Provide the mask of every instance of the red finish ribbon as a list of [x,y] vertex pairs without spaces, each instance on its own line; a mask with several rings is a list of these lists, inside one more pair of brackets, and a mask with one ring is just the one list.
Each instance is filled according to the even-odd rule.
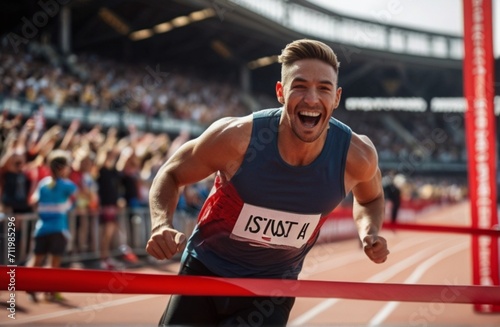
[[499,237],[500,235],[500,230],[490,229],[471,228],[469,227],[433,225],[416,224],[406,223],[386,223],[383,227],[384,229],[403,230],[410,230],[432,232],[457,233],[476,235],[486,235],[490,236]]
[[500,304],[500,289],[494,286],[440,285],[416,284],[418,285],[381,283],[320,281],[273,279],[228,278],[150,274],[91,270],[58,269],[0,266],[0,283],[7,286],[15,279],[15,291],[50,291],[96,293],[145,294],[173,294],[196,295],[225,296],[257,296],[335,298],[373,300],[378,301],[438,302],[449,303],[490,304]]

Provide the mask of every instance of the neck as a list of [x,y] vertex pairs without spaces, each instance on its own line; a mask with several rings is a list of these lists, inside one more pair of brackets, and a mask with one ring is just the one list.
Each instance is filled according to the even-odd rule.
[[293,166],[305,166],[311,164],[320,154],[324,146],[327,134],[326,130],[318,139],[313,142],[305,142],[296,137],[291,130],[280,130],[278,137],[278,149],[281,156],[284,161]]

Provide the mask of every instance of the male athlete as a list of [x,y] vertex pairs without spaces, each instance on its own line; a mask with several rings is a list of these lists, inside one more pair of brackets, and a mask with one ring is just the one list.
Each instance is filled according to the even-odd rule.
[[[149,254],[158,259],[170,259],[178,252],[183,251],[181,274],[207,276],[294,279],[299,275],[305,257],[317,239],[321,226],[328,215],[350,191],[354,194],[353,215],[364,250],[369,259],[376,263],[384,263],[389,253],[385,239],[379,235],[384,216],[384,198],[376,149],[366,136],[356,134],[347,126],[332,117],[333,111],[338,107],[342,90],[337,84],[339,63],[333,50],[322,42],[304,39],[288,44],[278,59],[282,65],[281,80],[276,85],[277,100],[284,106],[276,109],[261,110],[245,117],[221,119],[213,124],[199,137],[186,143],[164,164],[154,180],[150,194],[152,234],[146,248]],[[274,298],[224,297],[199,297],[176,295],[171,298],[159,325],[252,325],[251,314],[273,299],[273,308],[266,313],[261,325],[285,326],[295,298],[283,298],[278,301]],[[202,180],[213,173],[217,174],[212,192],[201,211],[196,228],[187,242],[185,235],[174,229],[172,223],[180,187]]]

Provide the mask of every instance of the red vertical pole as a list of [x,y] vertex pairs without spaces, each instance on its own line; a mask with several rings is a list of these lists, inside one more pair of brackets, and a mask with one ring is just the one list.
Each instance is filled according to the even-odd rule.
[[[496,196],[496,150],[494,104],[494,67],[492,25],[492,0],[463,0],[464,24],[464,60],[463,64],[464,92],[467,104],[467,110],[465,114],[466,137],[468,158],[468,175],[471,209],[472,227],[481,228],[491,228],[498,223]],[[498,239],[490,236],[472,236],[473,281],[473,285],[499,285],[498,244]],[[500,312],[500,305],[475,305],[475,310],[479,312]]]

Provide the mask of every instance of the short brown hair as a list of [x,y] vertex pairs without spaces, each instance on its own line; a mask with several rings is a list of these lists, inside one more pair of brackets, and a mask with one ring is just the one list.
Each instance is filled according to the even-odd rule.
[[300,39],[290,43],[283,49],[281,54],[278,58],[278,62],[280,62],[283,67],[288,67],[296,61],[303,59],[318,59],[332,66],[337,76],[340,64],[337,59],[337,57],[331,47],[320,41],[307,39]]
[[59,176],[59,172],[65,167],[69,165],[70,161],[69,155],[66,151],[58,149],[51,152],[48,157],[48,163],[51,171],[53,175],[58,176]]

